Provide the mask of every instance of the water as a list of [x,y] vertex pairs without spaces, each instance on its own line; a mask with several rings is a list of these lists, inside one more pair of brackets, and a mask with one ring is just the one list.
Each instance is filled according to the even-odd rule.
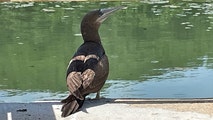
[[0,86],[0,102],[27,102],[39,100],[56,99],[62,99],[68,94],[65,79],[66,68],[69,61],[76,49],[82,42],[79,26],[81,20],[85,13],[92,9],[103,8],[124,5],[128,8],[115,13],[101,25],[100,33],[105,49],[110,61],[110,74],[107,82],[102,90],[103,97],[118,98],[122,97],[129,98],[213,98],[213,35],[212,31],[213,23],[213,3],[206,1],[184,1],[180,2],[170,1],[147,1],[145,2],[43,2],[16,3],[4,2],[0,3]]

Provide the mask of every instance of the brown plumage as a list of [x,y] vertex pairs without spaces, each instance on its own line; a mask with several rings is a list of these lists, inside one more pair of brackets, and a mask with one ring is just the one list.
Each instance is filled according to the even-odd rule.
[[115,7],[117,8],[112,8],[96,10],[92,11],[85,15],[81,23],[81,31],[84,42],[78,49],[77,51],[72,58],[69,64],[67,71],[67,85],[70,92],[70,95],[65,99],[60,102],[64,103],[63,107],[62,105],[62,117],[65,117],[71,114],[76,112],[79,108],[81,108],[84,102],[85,98],[88,94],[97,92],[97,94],[96,98],[99,98],[99,92],[100,90],[103,86],[107,78],[109,71],[109,65],[107,55],[106,57],[105,51],[101,43],[100,37],[98,33],[98,30],[101,24],[109,15],[110,14],[122,8],[123,7]]

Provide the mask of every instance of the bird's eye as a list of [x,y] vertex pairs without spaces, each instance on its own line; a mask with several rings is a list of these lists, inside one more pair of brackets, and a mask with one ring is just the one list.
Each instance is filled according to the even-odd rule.
[[101,16],[105,13],[102,12],[102,9],[99,9],[98,15]]

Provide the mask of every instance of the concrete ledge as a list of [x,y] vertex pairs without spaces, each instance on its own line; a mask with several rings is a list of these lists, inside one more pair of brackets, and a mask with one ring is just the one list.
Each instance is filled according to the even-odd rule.
[[62,104],[58,101],[43,101],[28,103],[0,103],[0,120],[93,120],[97,119],[104,120],[117,120],[142,119],[151,120],[155,119],[170,120],[175,120],[179,119],[184,120],[190,119],[191,120],[213,120],[213,99],[102,99],[100,100],[86,100],[84,105],[82,109],[76,113],[70,116],[65,118],[61,118],[61,111],[60,111]]
[[113,99],[115,100],[111,99],[115,102],[118,103],[123,103],[121,102],[125,103],[134,104],[139,103],[154,104],[170,103],[213,103],[213,99],[211,98],[184,98],[178,99],[174,98],[170,99],[172,98],[168,99],[170,98],[146,98],[142,99],[138,98],[139,99],[135,98],[124,98],[120,99]]

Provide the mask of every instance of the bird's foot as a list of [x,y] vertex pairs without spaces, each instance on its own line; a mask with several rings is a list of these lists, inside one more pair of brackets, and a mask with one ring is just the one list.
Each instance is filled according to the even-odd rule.
[[101,91],[97,92],[96,97],[93,99],[97,100],[105,98],[106,97],[100,96],[100,92]]
[[100,99],[100,91],[98,91],[96,95],[95,99]]

